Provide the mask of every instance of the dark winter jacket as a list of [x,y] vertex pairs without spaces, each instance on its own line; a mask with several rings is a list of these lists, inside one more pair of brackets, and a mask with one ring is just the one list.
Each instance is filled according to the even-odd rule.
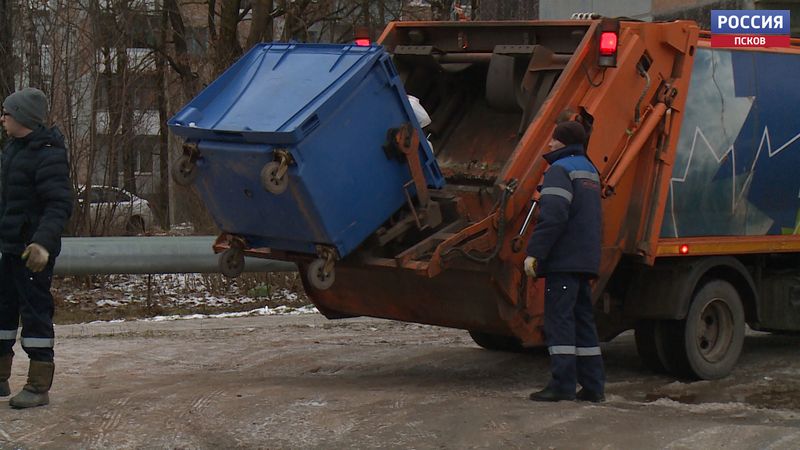
[[528,243],[527,254],[536,258],[538,262],[537,273],[543,275],[554,272],[586,273],[596,276],[599,270],[601,246],[601,202],[599,176],[594,166],[586,156],[582,145],[576,144],[549,153],[543,156],[552,165],[545,174],[540,194],[538,221]]
[[24,138],[12,138],[2,151],[0,173],[0,252],[20,255],[29,243],[38,243],[50,252],[51,258],[55,258],[61,250],[61,235],[72,212],[73,200],[66,153],[63,137],[56,127],[51,129],[39,127]]

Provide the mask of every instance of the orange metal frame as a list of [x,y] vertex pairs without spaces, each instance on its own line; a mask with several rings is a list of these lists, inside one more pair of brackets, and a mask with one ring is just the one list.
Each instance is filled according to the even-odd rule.
[[[513,179],[519,183],[503,211],[493,211],[442,241],[428,261],[369,261],[375,271],[380,265],[395,272],[407,269],[432,281],[404,297],[393,296],[380,306],[365,305],[362,293],[354,287],[335,286],[329,291],[311,294],[318,302],[337,310],[516,335],[527,345],[542,345],[543,291],[541,281],[530,283],[521,270],[524,252],[514,250],[510,242],[526,217],[526,209],[547,166],[542,157],[559,115],[566,109],[583,110],[595,119],[588,155],[596,163],[607,186],[613,187],[613,193],[604,199],[603,269],[595,290],[601,292],[622,254],[638,254],[648,263],[654,260],[680,124],[680,117],[688,89],[693,51],[699,31],[692,21],[657,24],[623,22],[620,32],[617,68],[597,68],[596,31],[599,21],[557,21],[553,22],[506,22],[490,24],[499,27],[527,25],[550,26],[586,24],[587,30],[546,101],[514,150],[497,180],[500,190]],[[421,304],[428,302],[445,303],[449,297],[435,287],[433,280],[450,277],[464,266],[463,260],[445,260],[444,254],[455,246],[466,252],[489,254],[498,244],[498,231],[502,222],[509,231],[504,235],[496,262],[481,271],[499,299],[496,306],[502,327],[486,318],[476,326],[469,322],[482,320],[458,313],[456,307],[440,314],[432,311],[423,314]],[[391,49],[401,29],[455,27],[468,37],[471,29],[488,25],[484,23],[391,23],[379,41]],[[637,71],[636,65],[646,53],[649,60],[650,85]],[[639,122],[634,121],[639,96],[643,99],[639,107]],[[659,139],[658,136],[674,136],[674,139]],[[457,276],[470,277],[467,272]]]

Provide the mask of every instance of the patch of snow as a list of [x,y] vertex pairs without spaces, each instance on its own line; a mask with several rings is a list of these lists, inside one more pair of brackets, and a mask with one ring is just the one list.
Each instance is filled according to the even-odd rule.
[[265,307],[243,312],[233,312],[214,314],[201,314],[181,315],[157,316],[150,318],[140,319],[143,321],[158,321],[181,320],[195,319],[216,318],[223,318],[270,315],[288,315],[311,314],[318,313],[318,310],[313,306],[308,305],[298,308],[283,306],[273,307],[275,308]]
[[[167,321],[199,319],[243,317],[252,316],[280,315],[316,314],[320,312],[312,305],[308,305],[297,308],[284,306],[273,307],[275,308],[265,307],[243,312],[231,312],[215,314],[198,314],[180,315],[156,316],[149,318],[137,319],[131,321],[158,322]],[[114,320],[110,321],[94,321],[89,323],[114,323],[125,322],[125,320]]]
[[106,306],[113,307],[121,306],[122,304],[123,303],[117,301],[111,300],[99,300],[95,303],[98,307],[102,307]]
[[667,398],[661,398],[653,402],[645,403],[646,406],[658,406],[672,408],[695,413],[724,413],[729,414],[745,412],[755,412],[764,415],[771,415],[780,417],[784,419],[795,419],[800,417],[796,412],[788,410],[770,409],[761,408],[745,403],[740,402],[720,403],[707,403],[691,404],[683,403]]
[[[209,292],[209,275],[189,273],[188,274],[128,275],[107,275],[101,287],[86,291],[105,299],[96,302],[97,306],[116,307],[145,303],[150,295],[150,301],[167,302],[174,307],[192,307],[197,306],[220,307],[260,302],[264,297],[252,297],[244,288],[240,288],[236,281],[225,281],[226,285],[220,286],[225,293],[221,296]],[[278,288],[268,292],[269,301],[276,303],[284,302],[288,304],[297,303],[301,297],[296,293],[284,288]],[[63,293],[64,303],[79,304],[87,298],[78,296],[73,291]]]

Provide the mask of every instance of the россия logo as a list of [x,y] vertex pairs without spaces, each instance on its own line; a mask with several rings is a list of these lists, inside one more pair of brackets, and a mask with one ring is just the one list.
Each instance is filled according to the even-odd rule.
[[790,12],[786,10],[712,10],[711,23],[711,29],[712,33],[711,40],[712,47],[790,47]]

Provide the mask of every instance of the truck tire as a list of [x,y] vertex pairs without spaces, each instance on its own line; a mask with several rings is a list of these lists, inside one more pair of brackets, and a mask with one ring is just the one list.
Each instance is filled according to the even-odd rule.
[[675,376],[709,380],[722,378],[730,374],[740,354],[743,345],[745,328],[744,311],[739,293],[729,282],[722,280],[712,280],[705,284],[694,294],[685,320],[674,321],[668,320],[662,321],[657,333],[656,340],[659,353],[667,370]]
[[657,373],[666,373],[666,369],[659,356],[656,340],[657,327],[660,323],[656,320],[639,320],[635,326],[635,341],[638,355],[647,368]]
[[744,310],[738,291],[728,281],[714,280],[704,285],[695,295],[690,306],[686,321],[685,341],[688,361],[694,375],[702,379],[715,379],[725,377],[730,373],[738,359],[743,345],[745,329]]
[[481,347],[488,350],[498,351],[519,352],[523,351],[523,347],[519,339],[513,336],[507,336],[470,330],[469,333],[474,342]]
[[655,335],[656,353],[661,364],[664,368],[664,372],[678,378],[693,379],[697,378],[692,373],[688,361],[686,348],[684,343],[685,339],[685,320],[658,320],[655,329]]

